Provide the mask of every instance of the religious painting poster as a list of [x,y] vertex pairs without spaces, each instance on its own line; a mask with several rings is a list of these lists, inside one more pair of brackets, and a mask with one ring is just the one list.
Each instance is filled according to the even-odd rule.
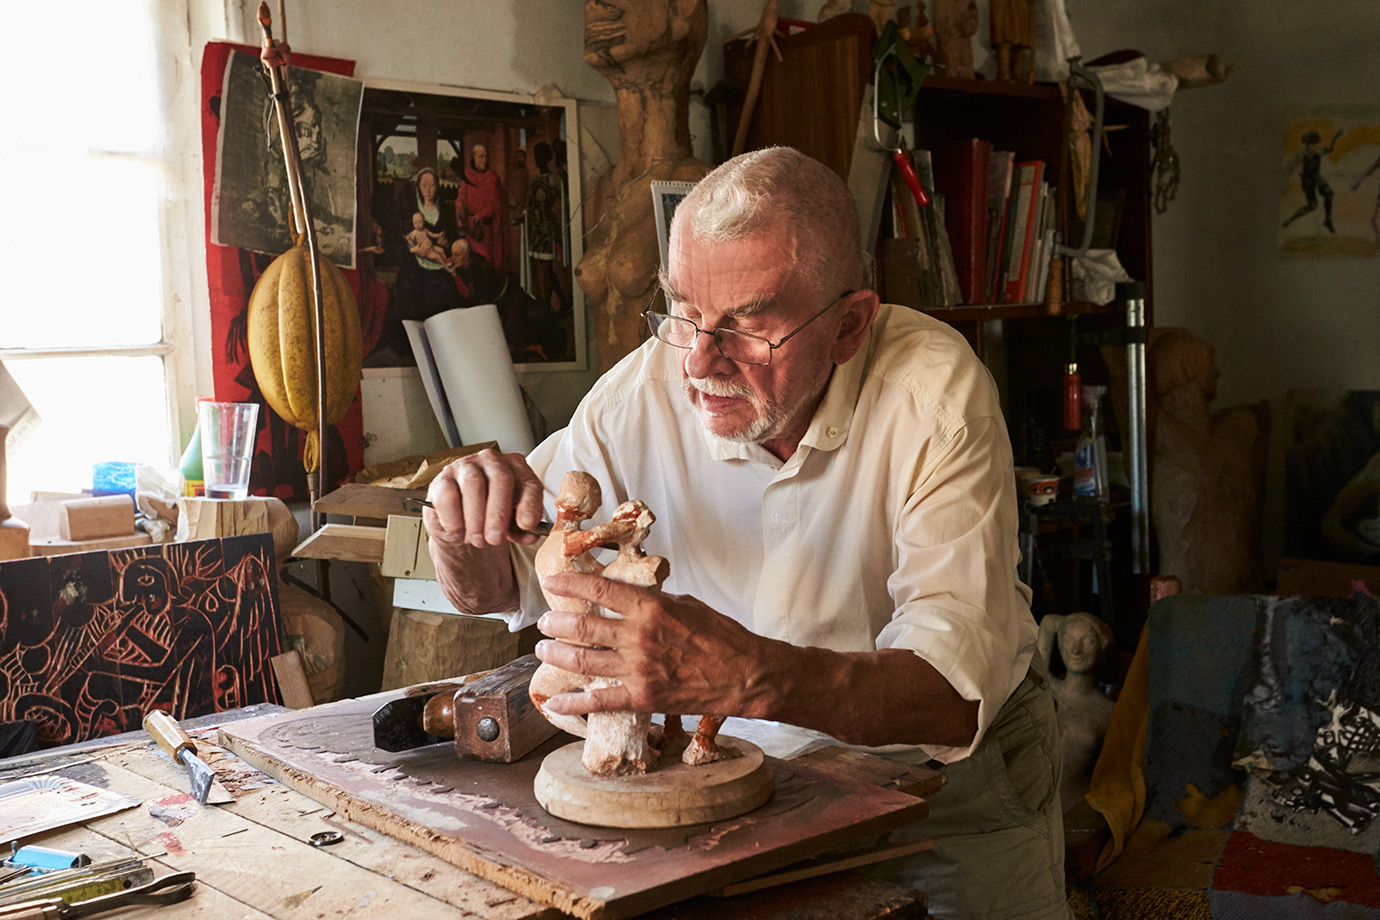
[[[281,139],[265,73],[256,55],[231,51],[220,98],[220,117],[212,223],[212,243],[277,255],[291,248],[290,197]],[[309,198],[320,251],[343,269],[355,267],[356,189],[356,144],[363,84],[347,77],[299,67],[288,68],[293,116],[305,187]]]
[[1289,557],[1380,565],[1380,391],[1317,392],[1290,391],[1287,403],[1285,518],[1285,555]]
[[1296,116],[1286,126],[1282,144],[1283,188],[1279,208],[1279,244],[1281,253],[1293,256],[1374,258],[1380,251],[1380,108],[1321,109]]
[[33,723],[44,747],[139,729],[148,710],[162,708],[178,720],[280,699],[268,660],[281,652],[279,606],[271,535],[252,535],[0,562],[0,721]]
[[360,190],[360,264],[388,288],[390,306],[379,346],[381,360],[391,352],[397,363],[413,363],[402,320],[423,321],[446,310],[496,304],[510,355],[518,370],[580,370],[586,368],[585,301],[572,269],[582,257],[581,233],[570,226],[581,199],[576,103],[559,96],[531,96],[367,80],[360,119]]

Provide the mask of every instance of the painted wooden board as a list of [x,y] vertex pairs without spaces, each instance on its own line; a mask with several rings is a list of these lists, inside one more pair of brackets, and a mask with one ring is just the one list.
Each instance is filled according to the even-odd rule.
[[399,754],[373,748],[371,712],[399,694],[385,693],[221,727],[220,743],[263,771],[348,818],[418,846],[466,870],[586,920],[627,917],[767,872],[849,842],[869,842],[887,830],[922,819],[928,811],[923,799],[768,757],[777,791],[769,803],[746,815],[712,824],[666,829],[615,830],[574,824],[550,816],[536,803],[532,783],[544,756],[572,739],[561,733],[514,765],[458,761],[449,742]]

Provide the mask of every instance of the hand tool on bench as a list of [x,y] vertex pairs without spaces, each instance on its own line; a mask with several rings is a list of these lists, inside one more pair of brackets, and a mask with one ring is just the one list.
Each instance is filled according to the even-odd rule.
[[451,740],[460,759],[514,763],[557,731],[533,705],[527,692],[532,676],[541,661],[530,654],[464,683],[431,684],[412,689],[419,692],[385,704],[373,714],[375,745],[383,750],[400,751]]
[[197,748],[191,738],[169,714],[160,710],[152,710],[143,718],[143,726],[150,736],[167,752],[186,767],[191,781],[191,791],[200,804],[206,804],[215,772],[197,756]]
[[86,900],[69,903],[60,898],[52,898],[21,903],[0,909],[0,920],[70,920],[130,905],[147,905],[158,906],[175,903],[187,899],[192,893],[195,876],[194,872],[181,872],[168,875],[144,885]]

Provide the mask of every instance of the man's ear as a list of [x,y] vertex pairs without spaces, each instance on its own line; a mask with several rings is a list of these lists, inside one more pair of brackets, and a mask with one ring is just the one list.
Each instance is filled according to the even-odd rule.
[[842,322],[832,350],[831,358],[836,365],[844,363],[851,359],[861,346],[879,308],[879,297],[874,290],[861,290],[847,296]]

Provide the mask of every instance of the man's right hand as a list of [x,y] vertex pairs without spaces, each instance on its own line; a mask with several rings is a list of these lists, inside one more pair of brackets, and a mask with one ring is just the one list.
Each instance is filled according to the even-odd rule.
[[431,554],[443,592],[457,610],[472,615],[516,610],[520,596],[505,545],[509,541],[526,545],[536,542],[536,535],[529,532],[541,519],[543,486],[520,453],[505,454],[491,449],[452,461],[429,486],[428,499],[433,506],[422,511],[429,538]]
[[464,543],[474,547],[500,546],[509,541],[525,545],[536,542],[537,536],[530,532],[541,521],[543,485],[520,453],[501,453],[491,449],[452,461],[432,482],[427,494],[432,507],[423,512],[430,538],[452,544]]

